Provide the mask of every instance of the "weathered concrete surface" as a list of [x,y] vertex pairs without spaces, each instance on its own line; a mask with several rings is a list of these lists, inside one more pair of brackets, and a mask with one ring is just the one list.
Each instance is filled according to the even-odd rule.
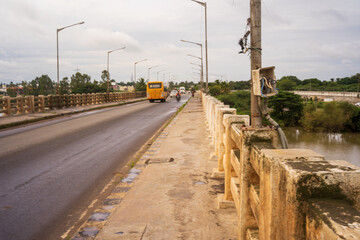
[[[248,119],[234,114],[222,114],[221,102],[213,107],[215,100],[212,96],[202,95],[209,125],[209,129],[216,129],[210,133],[218,135],[215,148],[219,159],[223,157],[220,144],[224,144],[225,195],[218,195],[220,208],[230,207],[232,200],[238,212],[239,225],[238,232],[238,239],[360,239],[360,168],[343,161],[328,161],[322,156],[309,149],[277,149],[279,145],[278,135],[275,129],[271,127],[266,127],[255,129],[248,127]],[[224,126],[215,126],[222,123]],[[224,139],[219,139],[221,134]],[[210,116],[215,113],[215,117]]]
[[209,161],[208,157],[211,150],[204,123],[202,106],[199,98],[193,98],[175,120],[165,131],[169,131],[168,135],[161,145],[157,154],[151,157],[151,159],[167,159],[174,158],[172,162],[161,161],[155,164],[149,164],[140,175],[121,203],[118,209],[111,215],[109,220],[96,238],[100,240],[115,239],[237,239],[237,214],[235,209],[217,209],[216,194],[222,192],[223,186],[223,180],[209,179],[212,169],[217,166],[217,162]]

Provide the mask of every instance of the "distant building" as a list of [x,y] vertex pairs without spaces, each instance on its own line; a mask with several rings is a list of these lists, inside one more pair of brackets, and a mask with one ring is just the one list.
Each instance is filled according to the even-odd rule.
[[122,86],[118,85],[118,90],[123,91],[129,92],[133,92],[134,90],[134,86]]
[[6,94],[7,90],[7,88],[6,84],[1,84],[0,93],[1,95]]

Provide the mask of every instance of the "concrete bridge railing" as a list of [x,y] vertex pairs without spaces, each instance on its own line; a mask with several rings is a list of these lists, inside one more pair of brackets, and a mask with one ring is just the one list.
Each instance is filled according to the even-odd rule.
[[214,149],[214,153],[218,161],[218,167],[215,171],[217,176],[223,173],[225,181],[225,191],[223,195],[218,196],[219,208],[235,205],[238,213],[238,233],[239,239],[350,239],[360,239],[360,168],[356,167],[345,161],[328,161],[322,156],[309,149],[279,149],[277,131],[270,127],[264,127],[260,129],[254,129],[249,126],[250,118],[244,115],[236,115],[236,109],[230,108],[213,97],[203,94],[202,101]]
[[358,92],[345,92],[327,91],[292,91],[293,93],[304,96],[317,96],[334,97],[347,97],[356,98],[360,98],[360,96]]
[[71,107],[75,107],[87,105],[91,105],[114,102],[117,102],[137,97],[145,97],[145,92],[118,92],[114,93],[108,93],[77,94],[55,95],[51,95],[45,96],[41,95],[37,96],[24,96],[10,97],[6,96],[0,99],[0,113],[4,113],[5,116],[16,114],[23,114],[28,113],[41,112],[46,110],[67,108]]
[[299,95],[304,98],[309,99],[317,99],[322,101],[326,99],[330,100],[331,101],[346,101],[352,103],[356,103],[360,101],[360,94],[357,92],[341,92],[321,91],[291,91],[294,93]]

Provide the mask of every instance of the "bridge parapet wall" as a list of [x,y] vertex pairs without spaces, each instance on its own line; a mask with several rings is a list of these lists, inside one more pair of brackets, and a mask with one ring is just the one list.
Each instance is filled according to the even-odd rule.
[[77,107],[81,106],[97,104],[114,102],[118,102],[123,100],[128,99],[139,97],[145,97],[147,93],[143,92],[130,93],[124,92],[117,92],[115,93],[103,93],[81,94],[59,95],[51,95],[45,96],[41,95],[37,96],[22,96],[12,97],[6,96],[0,99],[0,113],[2,113],[6,116],[17,114],[23,114],[28,113],[41,112],[46,110],[67,108],[72,107]]
[[314,99],[315,98],[323,100],[326,99],[332,99],[335,101],[346,101],[351,103],[355,103],[360,101],[360,94],[356,92],[341,92],[323,91],[292,91],[292,92],[301,96],[304,98],[310,98]]
[[236,115],[236,110],[227,106],[210,96],[203,94],[202,100],[207,120],[214,144],[214,151],[218,160],[218,171],[224,173],[225,185],[224,194],[219,196],[219,207],[235,205],[238,213],[239,231],[239,239],[360,239],[360,168],[356,167],[345,161],[328,161],[322,156],[309,149],[279,149],[277,131],[270,127],[254,129],[249,126],[250,118],[246,115]]

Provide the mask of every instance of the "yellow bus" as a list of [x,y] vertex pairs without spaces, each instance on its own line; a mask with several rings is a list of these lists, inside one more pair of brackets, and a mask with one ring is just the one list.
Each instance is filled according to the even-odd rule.
[[165,102],[167,97],[167,92],[163,85],[163,82],[158,81],[154,81],[152,82],[148,82],[147,85],[147,100],[148,98],[149,102],[153,102],[156,100],[160,100],[161,102]]

